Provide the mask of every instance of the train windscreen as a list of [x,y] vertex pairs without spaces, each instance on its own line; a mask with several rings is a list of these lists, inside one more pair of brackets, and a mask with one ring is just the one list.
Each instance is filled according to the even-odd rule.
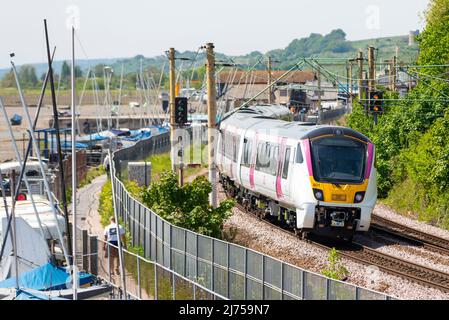
[[366,145],[360,141],[346,137],[336,136],[315,139],[311,141],[311,147],[313,170],[314,177],[317,182],[341,184],[354,183],[362,183],[364,179],[364,174],[366,159]]

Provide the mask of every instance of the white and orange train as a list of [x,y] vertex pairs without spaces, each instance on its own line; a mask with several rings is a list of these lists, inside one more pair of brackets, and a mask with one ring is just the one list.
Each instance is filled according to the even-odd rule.
[[216,160],[220,174],[220,181],[228,192],[246,207],[259,213],[263,216],[275,218],[289,225],[305,238],[310,233],[335,236],[351,241],[355,232],[365,232],[369,230],[372,212],[377,199],[376,171],[375,166],[375,147],[367,137],[351,129],[343,127],[284,121],[290,113],[284,106],[251,106],[238,111],[223,120],[220,124],[220,132],[217,144]]

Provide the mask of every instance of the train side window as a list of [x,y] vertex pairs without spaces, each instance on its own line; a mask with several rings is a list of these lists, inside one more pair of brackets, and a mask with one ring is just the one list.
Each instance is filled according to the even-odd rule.
[[301,145],[299,142],[297,147],[296,154],[296,163],[298,163],[302,164],[304,162],[304,158],[303,158]]
[[285,156],[283,170],[282,177],[283,179],[287,179],[288,177],[289,165],[291,153],[291,148],[289,147],[286,149]]
[[269,173],[270,161],[270,147],[269,143],[266,143],[262,142],[258,144],[257,153],[256,166],[256,170],[263,171],[261,172]]
[[245,139],[244,142],[243,160],[243,162],[242,160],[244,166],[248,167],[250,166],[250,162],[251,152],[252,142],[249,140]]
[[224,130],[223,133],[223,152],[225,157],[227,157],[228,147],[228,135]]
[[238,135],[234,135],[233,138],[233,158],[232,158],[234,162],[237,162],[237,159],[238,147],[237,147],[240,140],[240,137]]
[[270,160],[270,171],[269,173],[274,176],[278,175],[277,174],[277,170],[278,170],[277,166],[279,162],[279,146],[277,145],[271,145],[271,149],[270,154],[271,155]]

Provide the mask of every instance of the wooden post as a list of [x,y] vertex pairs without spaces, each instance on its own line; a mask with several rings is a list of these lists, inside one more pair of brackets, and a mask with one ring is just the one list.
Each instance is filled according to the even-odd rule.
[[363,62],[364,60],[363,51],[360,50],[358,56],[358,79],[358,83],[359,91],[358,95],[359,101],[362,101],[363,97],[363,90],[364,92],[363,83]]
[[209,180],[212,185],[212,191],[209,198],[211,207],[217,208],[217,173],[215,159],[215,145],[216,143],[215,138],[216,116],[216,97],[215,74],[215,60],[214,47],[213,43],[206,43],[207,61],[207,93],[208,115],[208,144]]
[[273,103],[272,98],[272,90],[271,86],[272,84],[272,60],[270,56],[268,58],[267,73],[268,71],[268,83],[267,83],[270,87],[268,91],[268,103],[271,104]]
[[369,92],[371,92],[375,90],[375,70],[374,51],[375,47],[370,46],[368,50],[368,62],[369,66],[368,83]]
[[351,60],[349,63],[349,86],[350,84],[349,91],[350,94],[349,99],[349,103],[352,103],[353,89],[353,65]]
[[321,124],[322,113],[322,109],[321,92],[321,69],[319,66],[317,70],[318,88],[318,123]]
[[394,56],[393,59],[391,69],[391,91],[396,92],[397,76],[397,56]]
[[176,143],[175,138],[175,132],[176,128],[175,119],[175,99],[176,93],[175,62],[175,49],[170,47],[169,54],[169,62],[170,94],[169,106],[170,110],[170,126],[171,132],[170,130],[171,146],[171,153],[172,169],[175,173],[176,167],[175,163],[176,159],[175,149],[174,147]]

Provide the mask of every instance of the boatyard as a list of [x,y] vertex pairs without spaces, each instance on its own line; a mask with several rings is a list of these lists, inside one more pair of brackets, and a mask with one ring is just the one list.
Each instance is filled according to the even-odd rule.
[[[307,8],[281,0],[305,16],[300,22],[292,11],[273,16],[277,8],[260,4],[230,12],[227,5],[216,8],[214,16],[233,15],[226,34],[207,13],[211,8],[177,2],[171,9],[164,3],[140,5],[149,13],[155,7],[160,14],[150,21],[139,11],[112,1],[100,9],[110,18],[98,23],[98,4],[77,0],[72,4],[59,4],[47,12],[30,4],[29,27],[15,25],[8,16],[0,19],[0,30],[13,23],[12,34],[0,34],[0,148],[0,300],[167,300],[174,304],[166,313],[196,317],[232,316],[277,317],[279,309],[270,309],[274,300],[353,300],[384,300],[393,304],[399,300],[449,300],[449,169],[448,151],[449,51],[447,45],[449,0],[421,0],[406,7],[396,3],[387,9],[380,1],[352,3],[353,13],[321,0]],[[285,23],[283,30],[274,30],[267,25],[249,25],[245,11],[261,17],[270,13],[274,23]],[[189,30],[161,16],[164,10],[193,17],[206,16],[190,23]],[[404,11],[404,22],[393,25],[393,7]],[[310,20],[318,4],[323,28]],[[202,309],[200,300],[212,300],[219,308]],[[6,11],[15,12],[18,4],[4,4]],[[229,299],[243,303],[237,309],[227,303]],[[198,300],[178,305],[175,300]]]

